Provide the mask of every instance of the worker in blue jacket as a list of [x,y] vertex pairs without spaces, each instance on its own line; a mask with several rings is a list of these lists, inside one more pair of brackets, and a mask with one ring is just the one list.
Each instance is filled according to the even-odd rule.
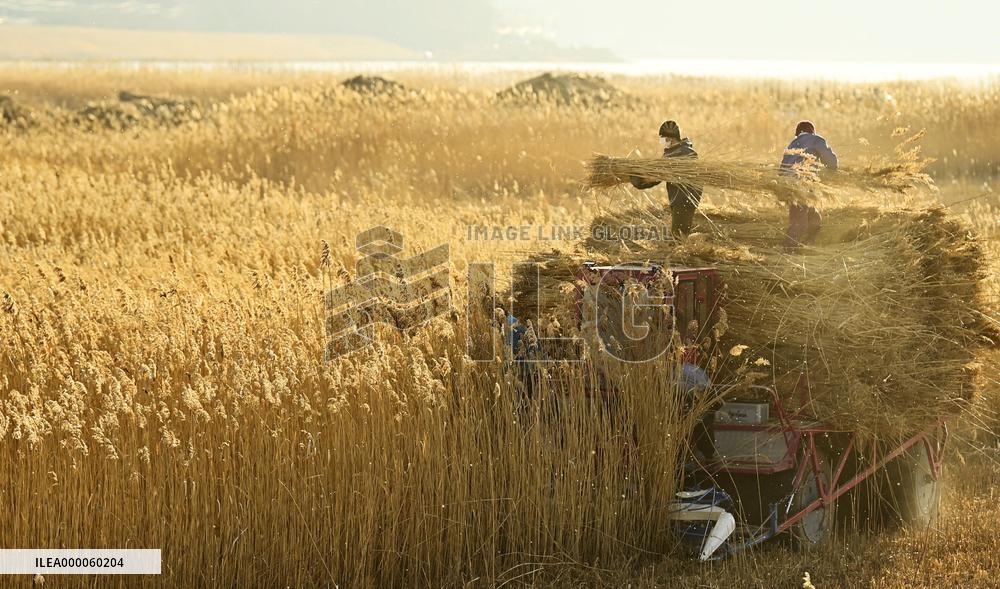
[[[785,150],[780,167],[780,174],[799,177],[802,172],[813,173],[818,172],[818,163],[830,170],[836,170],[838,166],[838,157],[825,139],[816,133],[814,124],[809,121],[800,121],[796,127],[795,137]],[[789,205],[789,225],[785,244],[787,249],[795,249],[814,240],[821,226],[821,215],[814,206],[793,203]],[[804,165],[809,168],[803,170]]]

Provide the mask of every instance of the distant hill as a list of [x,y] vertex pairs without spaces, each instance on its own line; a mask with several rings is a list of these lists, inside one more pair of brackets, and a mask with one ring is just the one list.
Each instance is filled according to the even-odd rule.
[[386,41],[364,36],[332,35],[159,31],[53,26],[39,26],[0,24],[0,60],[152,60],[175,61],[316,61],[413,60],[424,59],[421,54]]

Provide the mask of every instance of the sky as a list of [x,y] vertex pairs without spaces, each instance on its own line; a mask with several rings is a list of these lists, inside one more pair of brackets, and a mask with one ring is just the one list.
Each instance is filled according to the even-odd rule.
[[1000,63],[999,3],[991,0],[843,0],[793,1],[713,0],[709,2],[694,0],[628,0],[617,2],[586,0],[494,0],[497,7],[505,14],[514,14],[547,32],[554,41],[608,47],[623,57],[633,59],[668,59],[672,58],[838,60],[975,62]]
[[9,23],[51,24],[144,29],[349,34],[371,35],[422,52],[442,52],[450,57],[481,56],[487,48],[562,48],[586,57],[613,55],[626,60],[717,59],[776,59],[836,61],[1000,63],[1000,40],[995,28],[1000,20],[1000,1],[865,0],[815,1],[687,0],[335,0],[0,0],[0,18]]

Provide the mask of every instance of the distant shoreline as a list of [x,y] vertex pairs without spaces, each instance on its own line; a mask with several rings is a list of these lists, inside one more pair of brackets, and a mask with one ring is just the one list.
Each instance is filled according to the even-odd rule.
[[971,82],[991,82],[1000,77],[1000,64],[911,63],[875,62],[807,62],[784,60],[659,60],[625,62],[437,61],[412,59],[394,60],[171,60],[153,59],[81,60],[53,59],[4,59],[0,55],[0,67],[39,67],[62,68],[88,67],[129,70],[201,71],[310,72],[390,74],[396,72],[417,72],[470,75],[506,72],[572,71],[603,75],[644,76],[796,80],[819,80],[857,82],[951,80]]
[[448,53],[435,54],[402,46],[387,40],[367,35],[267,33],[122,29],[80,26],[41,26],[22,24],[4,24],[0,21],[0,61],[67,61],[220,62],[288,63],[297,62],[383,61],[420,63],[434,58],[452,62],[458,57],[493,61],[514,60],[620,62],[613,53],[600,49],[551,45],[511,45],[471,48],[460,56]]

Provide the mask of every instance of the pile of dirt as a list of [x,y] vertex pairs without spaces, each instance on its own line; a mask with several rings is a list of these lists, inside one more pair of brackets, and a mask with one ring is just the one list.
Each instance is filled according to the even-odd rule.
[[614,227],[635,236],[637,227],[659,228],[668,225],[669,212],[655,209],[630,211],[595,219],[589,239],[580,245],[585,255],[613,262],[644,260],[669,266],[712,266],[720,269],[727,287],[725,301],[726,334],[715,345],[719,365],[712,379],[718,384],[733,384],[735,392],[750,384],[774,385],[793,405],[803,402],[807,412],[835,426],[873,436],[900,437],[932,423],[937,415],[957,413],[966,407],[976,392],[978,360],[987,349],[995,348],[1000,338],[989,320],[984,284],[987,275],[981,243],[964,223],[939,208],[919,210],[846,207],[824,211],[824,224],[815,244],[790,254],[783,249],[786,213],[777,207],[751,212],[707,211],[687,240],[614,238]]
[[548,72],[541,75],[518,83],[510,88],[500,92],[497,96],[500,100],[518,103],[536,103],[542,101],[552,101],[561,105],[578,105],[592,107],[626,103],[629,98],[627,94],[609,83],[603,77],[575,74],[553,74]]
[[31,112],[25,108],[17,104],[10,96],[0,95],[0,125],[7,128],[24,129],[33,125],[34,118]]
[[117,102],[110,101],[92,102],[76,113],[75,119],[77,124],[94,129],[101,128],[115,130],[123,130],[143,125],[174,127],[182,125],[188,122],[201,120],[203,116],[201,108],[196,101],[157,96],[140,95],[122,90],[119,95]]
[[382,77],[376,76],[357,75],[342,82],[341,86],[349,90],[368,96],[377,96],[390,95],[397,96],[407,94],[409,91],[407,87],[400,83]]

